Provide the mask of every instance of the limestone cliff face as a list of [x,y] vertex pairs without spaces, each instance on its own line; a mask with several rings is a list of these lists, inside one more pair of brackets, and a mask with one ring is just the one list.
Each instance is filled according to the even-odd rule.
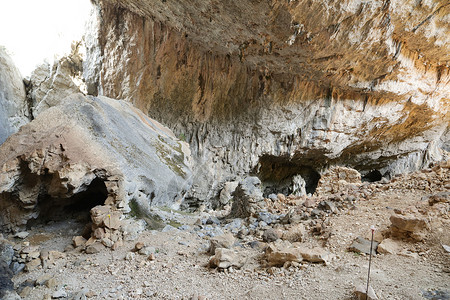
[[0,145],[12,134],[18,131],[20,127],[29,122],[29,110],[26,97],[25,87],[22,78],[18,69],[14,64],[4,47],[0,46]]
[[238,1],[197,0],[191,1],[103,0],[96,4],[97,31],[89,35],[87,66],[92,66],[86,72],[89,91],[131,101],[141,109],[172,128],[176,134],[189,142],[197,163],[196,177],[192,198],[214,198],[223,183],[250,172],[258,173],[265,184],[285,182],[298,173],[306,179],[306,190],[312,191],[321,170],[331,165],[342,164],[356,168],[364,174],[376,169],[384,176],[424,167],[445,157],[450,149],[449,115],[450,101],[450,5],[447,0],[325,1],[315,0],[281,1],[244,0]]

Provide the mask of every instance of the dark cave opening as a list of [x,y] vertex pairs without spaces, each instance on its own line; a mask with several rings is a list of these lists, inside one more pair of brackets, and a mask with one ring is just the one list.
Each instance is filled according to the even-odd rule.
[[46,224],[53,221],[54,222],[73,220],[80,223],[88,224],[91,222],[90,215],[90,210],[97,205],[104,205],[108,195],[107,189],[104,180],[97,177],[87,186],[85,190],[75,194],[68,198],[60,197],[58,198],[52,197],[46,193],[41,193],[38,198],[37,210],[39,214],[37,218],[28,221],[27,226],[29,228],[39,224]]
[[296,192],[294,189],[295,184],[292,182],[299,176],[303,177],[305,190],[307,194],[313,194],[317,187],[318,182],[321,176],[317,170],[310,164],[305,164],[305,162],[299,159],[292,160],[287,157],[282,157],[270,156],[262,156],[259,161],[259,167],[255,174],[262,181],[264,198],[269,196],[267,195],[281,193],[287,195]]
[[375,169],[376,170],[373,170],[368,173],[361,178],[362,182],[375,182],[380,181],[383,177],[380,171]]

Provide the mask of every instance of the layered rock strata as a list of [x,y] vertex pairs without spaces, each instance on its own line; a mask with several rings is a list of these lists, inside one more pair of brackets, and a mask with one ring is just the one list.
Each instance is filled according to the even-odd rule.
[[216,197],[224,182],[235,180],[249,172],[256,173],[268,185],[284,184],[300,173],[305,182],[305,192],[313,192],[320,172],[329,166],[339,164],[354,168],[365,174],[375,170],[385,177],[425,167],[448,156],[450,148],[449,113],[450,6],[445,0],[411,1],[390,0],[365,2],[357,0],[324,2],[319,0],[307,1],[194,1],[104,0],[97,3],[97,30],[88,34],[87,82],[89,91],[130,101],[145,112],[167,125],[190,144],[196,162],[194,184],[190,197],[203,200]]
[[17,230],[24,227],[30,220],[47,217],[54,219],[59,212],[58,208],[82,207],[91,208],[97,205],[107,205],[121,212],[129,212],[134,209],[145,215],[151,205],[175,207],[179,206],[186,191],[190,188],[191,176],[189,165],[189,149],[185,143],[177,140],[171,131],[148,117],[128,103],[103,97],[85,97],[79,93],[68,97],[58,105],[41,112],[36,119],[21,128],[19,132],[11,136],[0,148],[0,225],[5,230]]
[[0,46],[0,145],[12,134],[18,131],[21,126],[29,122],[29,110],[26,98],[25,86],[19,71],[12,61],[4,47]]

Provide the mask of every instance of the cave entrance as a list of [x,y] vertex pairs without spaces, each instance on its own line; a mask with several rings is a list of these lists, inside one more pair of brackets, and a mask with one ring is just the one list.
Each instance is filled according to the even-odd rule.
[[376,182],[381,180],[383,176],[382,175],[380,171],[375,169],[376,170],[373,170],[368,173],[361,178],[362,182]]
[[37,218],[29,220],[26,227],[32,227],[36,225],[46,224],[52,221],[56,222],[72,220],[78,223],[87,224],[91,223],[90,210],[97,205],[104,205],[108,195],[107,189],[104,180],[97,177],[87,186],[85,190],[67,198],[58,198],[52,197],[46,193],[39,194],[37,208],[39,214]]
[[294,193],[295,194],[301,194],[305,192],[308,194],[313,194],[317,187],[318,182],[321,177],[319,173],[312,165],[301,160],[292,160],[288,157],[262,156],[259,161],[259,168],[254,174],[259,177],[263,186],[263,193],[264,197],[269,197],[267,195],[281,193],[287,195]]

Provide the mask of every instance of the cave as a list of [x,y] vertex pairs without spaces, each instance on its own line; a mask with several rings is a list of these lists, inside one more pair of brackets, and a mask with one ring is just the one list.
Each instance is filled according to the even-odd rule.
[[366,174],[361,178],[362,182],[376,182],[381,180],[383,176],[382,175],[380,171],[375,169],[371,171]]
[[264,197],[268,197],[268,195],[281,193],[287,195],[288,195],[294,192],[293,187],[293,180],[295,176],[299,175],[305,180],[305,189],[307,194],[313,194],[317,187],[318,182],[321,176],[314,166],[311,165],[309,161],[298,159],[291,159],[288,157],[279,157],[266,155],[260,158],[257,170],[253,174],[259,177],[262,183]]
[[104,205],[108,195],[107,189],[103,179],[96,177],[86,188],[84,191],[75,194],[68,198],[60,197],[59,198],[50,196],[48,193],[44,192],[39,195],[36,208],[39,214],[36,219],[30,219],[27,224],[28,228],[41,224],[46,224],[52,221],[56,222],[69,220],[73,220],[79,223],[86,224],[90,224],[90,210],[97,205]]

